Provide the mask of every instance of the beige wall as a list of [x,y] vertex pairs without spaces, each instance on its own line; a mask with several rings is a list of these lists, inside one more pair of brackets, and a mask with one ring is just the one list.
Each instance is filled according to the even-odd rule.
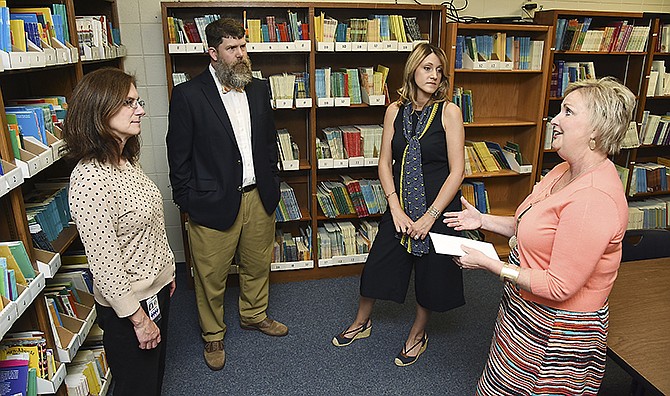
[[[148,115],[143,121],[141,164],[145,171],[157,184],[162,192],[165,204],[166,222],[169,240],[178,261],[183,261],[184,257],[178,211],[171,201],[171,193],[169,185],[165,140],[167,125],[168,101],[162,35],[160,0],[117,0],[122,40],[128,48],[128,55],[125,61],[125,69],[137,76],[139,93],[148,103],[147,109]],[[543,1],[536,2],[545,9],[575,9],[609,11],[637,11],[670,12],[670,0],[583,0]],[[460,16],[490,17],[497,16],[520,16],[523,0],[470,0],[467,9],[460,12]],[[422,0],[421,4],[441,4],[438,0]],[[460,7],[466,0],[455,0],[454,5]],[[395,1],[377,0],[376,3],[395,3]],[[401,4],[413,4],[408,0],[399,0]]]

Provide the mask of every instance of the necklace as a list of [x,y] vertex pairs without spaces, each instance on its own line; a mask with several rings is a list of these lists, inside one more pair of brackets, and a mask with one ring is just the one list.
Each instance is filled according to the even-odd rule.
[[554,190],[558,181],[562,179],[567,172],[563,173],[557,181],[550,189],[551,193],[546,193],[542,195],[539,199],[535,201],[530,203],[529,206],[520,213],[516,220],[514,234],[510,238],[508,242],[510,249],[516,248],[518,243],[517,237],[518,229],[521,219],[532,207],[534,205],[546,198],[553,193],[561,190],[566,187],[580,176],[584,174],[591,169],[598,166],[604,162],[608,158],[605,158],[589,166],[580,172],[575,176],[571,177],[569,181],[564,185],[557,190]]

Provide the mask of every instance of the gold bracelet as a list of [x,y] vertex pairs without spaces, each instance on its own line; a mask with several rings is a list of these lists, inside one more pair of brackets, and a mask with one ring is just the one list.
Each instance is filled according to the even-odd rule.
[[515,286],[517,285],[517,281],[520,274],[520,271],[518,267],[506,264],[503,264],[500,274],[500,278],[501,282],[509,281]]
[[433,206],[432,205],[428,208],[427,212],[429,215],[435,219],[439,218],[440,214],[440,211]]
[[395,190],[387,194],[385,194],[386,199],[388,200],[388,199],[391,195],[396,194],[396,191]]

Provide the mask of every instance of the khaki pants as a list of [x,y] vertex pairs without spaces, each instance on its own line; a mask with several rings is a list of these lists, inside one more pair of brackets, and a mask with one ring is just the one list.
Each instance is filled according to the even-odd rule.
[[238,215],[233,225],[224,231],[208,228],[190,221],[189,226],[190,247],[193,260],[195,292],[203,341],[208,342],[222,340],[226,331],[224,320],[224,296],[227,277],[233,258],[238,257],[240,290],[239,301],[239,313],[241,322],[245,324],[254,324],[265,320],[268,303],[270,266],[275,226],[274,213],[268,215],[263,206],[256,188],[255,189],[243,194]]

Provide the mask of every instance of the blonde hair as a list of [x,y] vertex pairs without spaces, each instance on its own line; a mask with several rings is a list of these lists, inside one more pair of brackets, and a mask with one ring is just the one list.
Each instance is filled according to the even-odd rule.
[[595,132],[596,149],[609,155],[613,155],[618,153],[630,122],[632,119],[636,101],[635,95],[628,88],[612,77],[606,77],[596,80],[584,80],[571,83],[564,92],[564,97],[575,90],[580,92],[587,107],[591,112],[591,124]]
[[433,103],[447,101],[449,93],[449,85],[446,72],[447,68],[447,59],[446,55],[442,49],[431,44],[425,43],[421,43],[415,47],[409,56],[406,62],[403,74],[403,85],[396,91],[399,95],[398,104],[406,104],[410,102],[416,105],[416,99],[418,87],[414,79],[414,74],[425,58],[431,54],[435,54],[441,63],[442,69],[442,76],[438,87],[431,97],[426,105],[429,105]]

